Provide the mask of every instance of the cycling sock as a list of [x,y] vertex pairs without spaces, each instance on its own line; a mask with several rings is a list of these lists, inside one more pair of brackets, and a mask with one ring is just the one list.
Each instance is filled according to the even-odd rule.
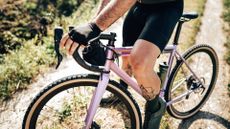
[[159,129],[162,116],[163,116],[166,108],[166,104],[163,100],[163,99],[158,96],[157,95],[154,99],[146,102],[145,111],[145,118],[144,120],[143,129]]
[[146,111],[152,113],[150,114],[154,113],[159,110],[160,106],[159,99],[159,95],[158,95],[153,99],[151,100],[146,102],[145,109]]
[[159,101],[158,97],[159,98],[158,94],[155,98],[149,101],[147,100],[146,104],[145,105],[145,116],[144,120],[143,129],[147,129],[149,124],[149,122],[151,119],[152,114],[153,114],[158,111],[160,107]]

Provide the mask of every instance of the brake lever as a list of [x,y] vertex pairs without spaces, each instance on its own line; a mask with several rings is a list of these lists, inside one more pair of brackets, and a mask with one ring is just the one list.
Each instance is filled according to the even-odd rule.
[[56,27],[54,30],[54,37],[55,49],[56,55],[58,60],[57,61],[56,69],[59,67],[63,59],[62,53],[61,55],[59,48],[60,46],[60,42],[62,38],[63,32],[63,28],[61,27]]

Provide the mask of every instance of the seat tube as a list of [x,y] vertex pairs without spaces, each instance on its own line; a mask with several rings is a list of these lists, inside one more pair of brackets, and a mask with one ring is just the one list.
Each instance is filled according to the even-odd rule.
[[91,100],[90,105],[87,111],[87,115],[85,119],[85,127],[83,128],[88,129],[91,127],[91,126],[98,107],[99,107],[100,102],[105,91],[109,81],[110,73],[110,66],[113,60],[111,60],[113,57],[113,52],[112,50],[108,50],[107,59],[106,61],[104,70],[101,75],[99,79],[99,82]]
[[168,61],[168,66],[169,66],[166,74],[165,81],[163,83],[163,88],[162,86],[163,90],[162,88],[160,95],[162,97],[164,97],[165,93],[165,92],[169,78],[172,67],[173,61],[176,53],[177,47],[177,45],[173,45],[170,49],[170,50],[167,51],[171,51],[170,54]]

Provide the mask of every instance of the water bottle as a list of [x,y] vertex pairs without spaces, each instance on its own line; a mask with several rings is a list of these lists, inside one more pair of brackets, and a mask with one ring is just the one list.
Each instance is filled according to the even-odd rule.
[[159,64],[159,72],[157,73],[161,80],[161,87],[162,87],[164,82],[166,78],[166,75],[168,70],[168,66],[166,62],[163,62]]

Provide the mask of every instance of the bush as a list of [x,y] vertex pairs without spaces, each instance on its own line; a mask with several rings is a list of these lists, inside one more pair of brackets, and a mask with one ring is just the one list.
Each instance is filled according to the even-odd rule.
[[12,50],[16,49],[21,46],[24,40],[28,40],[33,38],[38,34],[42,34],[41,29],[43,25],[39,23],[39,19],[35,16],[29,14],[30,10],[24,7],[24,3],[14,2],[12,0],[8,0],[4,6],[1,6],[0,13],[0,31],[4,33],[0,33],[0,50],[1,50],[0,54],[8,53],[11,49]]
[[224,4],[225,10],[223,14],[224,18],[225,21],[228,22],[229,26],[230,24],[230,0],[224,0]]
[[[3,62],[0,66],[1,71],[0,72],[0,99],[4,99],[9,98],[9,97],[13,92],[17,90],[26,88],[28,84],[32,82],[34,78],[37,75],[44,69],[46,65],[50,65],[50,66],[54,64],[54,55],[53,50],[51,46],[51,44],[48,44],[34,43],[38,41],[37,40],[36,38],[34,39],[26,42],[20,49],[15,51],[11,51],[8,55],[3,57]],[[51,39],[46,39],[49,40]],[[34,45],[37,44],[39,45]]]
[[70,16],[81,4],[84,0],[32,0],[28,0],[25,2],[16,1],[12,0],[8,0],[1,6],[0,7],[0,31],[4,33],[0,33],[0,54],[8,53],[11,49],[12,50],[19,48],[22,44],[22,40],[29,40],[33,38],[37,35],[39,37],[47,36],[47,27],[51,25],[56,17],[61,17],[62,15],[66,16]]
[[[88,21],[89,18],[92,17],[92,11],[95,7],[98,0],[87,0],[77,9],[80,9],[74,13],[74,19],[71,15],[71,17],[60,16],[62,17],[55,18],[55,15],[50,14],[45,15],[43,10],[43,16],[39,22],[43,24],[48,24],[47,28],[43,29],[47,35],[42,36],[38,34],[32,35],[36,38],[29,39],[23,38],[19,38],[18,36],[26,34],[27,28],[22,26],[26,25],[25,21],[14,22],[16,26],[11,28],[11,21],[4,29],[4,26],[1,26],[1,20],[0,23],[0,30],[3,29],[5,38],[2,38],[0,32],[0,50],[1,48],[1,38],[6,41],[3,48],[6,49],[7,47],[7,54],[0,54],[0,101],[8,98],[15,92],[21,89],[27,88],[30,83],[35,79],[38,74],[42,72],[47,68],[57,62],[54,57],[53,32],[53,27],[58,24],[62,24],[65,29],[67,26],[74,23],[79,24],[79,22]],[[32,0],[24,8],[30,11],[24,14],[34,15],[34,12],[36,12],[37,6]],[[9,43],[15,43],[13,42],[20,44],[15,46],[15,48],[11,49],[13,45]],[[43,33],[42,31],[35,29],[31,29],[36,32]],[[36,24],[31,22],[31,27]],[[1,17],[3,19],[7,19],[5,16]],[[10,20],[7,21],[3,21],[6,23]],[[52,4],[47,6],[53,6]],[[18,33],[12,33],[16,31]],[[17,26],[20,25],[20,27]]]

